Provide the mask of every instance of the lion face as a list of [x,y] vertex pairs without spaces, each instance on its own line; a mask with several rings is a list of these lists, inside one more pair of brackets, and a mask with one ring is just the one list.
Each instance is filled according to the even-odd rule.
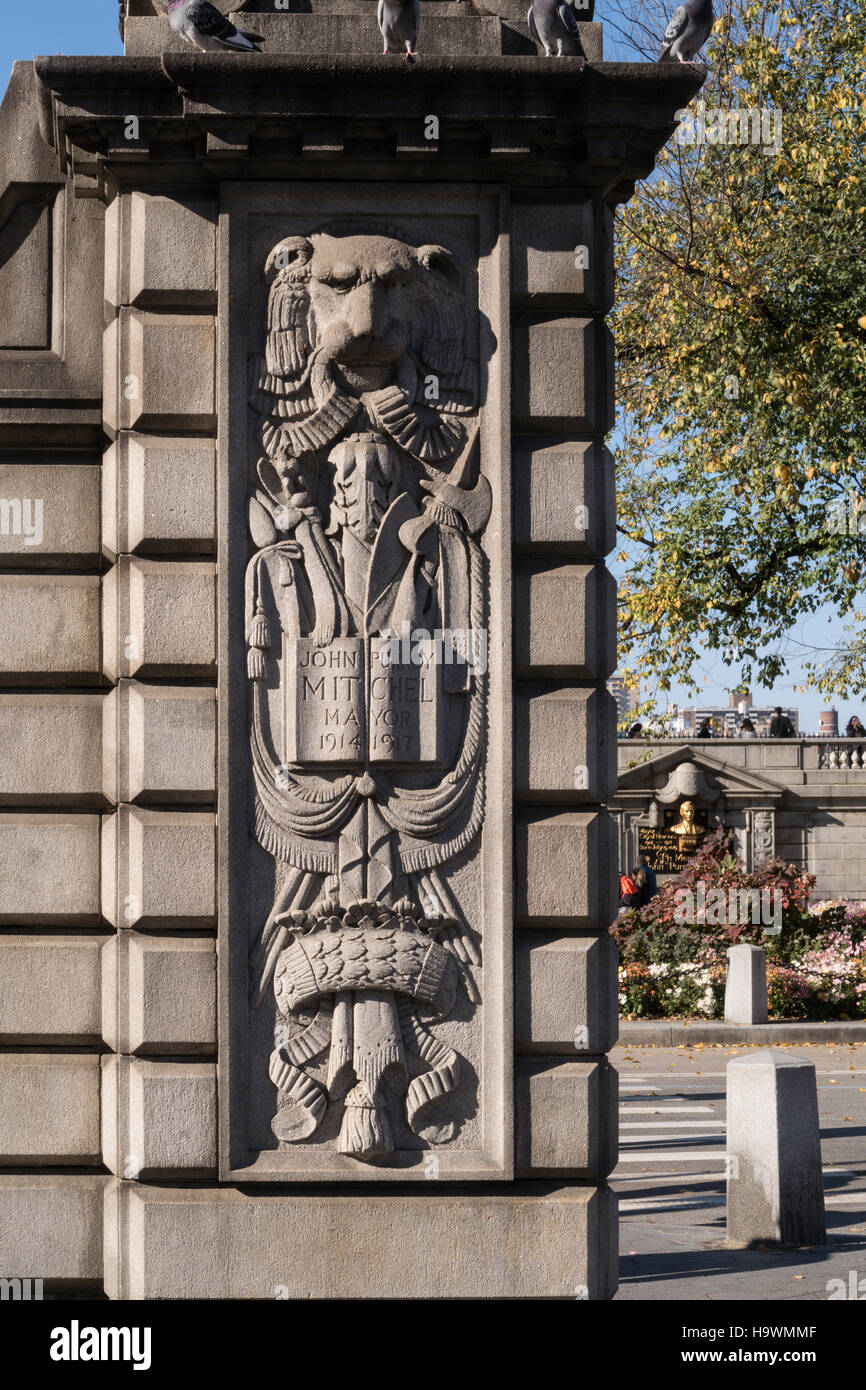
[[432,244],[417,249],[388,235],[335,235],[323,231],[311,237],[286,237],[270,254],[265,271],[271,283],[269,310],[268,371],[275,377],[291,378],[299,375],[313,350],[318,361],[335,367],[349,389],[357,394],[380,389],[396,380],[399,365],[409,352],[428,369],[448,375],[460,369],[464,348],[462,281],[458,266],[448,251]]
[[325,358],[339,365],[350,386],[362,391],[380,388],[390,380],[392,368],[403,356],[411,340],[413,322],[419,306],[411,291],[418,278],[417,254],[404,244],[381,236],[355,236],[336,238],[326,235],[318,238],[310,265],[309,296],[318,331],[318,345]]

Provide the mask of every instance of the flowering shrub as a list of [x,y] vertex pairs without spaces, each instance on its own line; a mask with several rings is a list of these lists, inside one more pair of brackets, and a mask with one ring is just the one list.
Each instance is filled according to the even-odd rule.
[[[731,851],[731,832],[721,828],[710,835],[679,876],[666,882],[648,905],[622,914],[611,930],[620,949],[619,1002],[623,1018],[676,1017],[723,1018],[728,946],[739,943],[760,944],[767,952],[768,1002],[770,1018],[801,1019],[866,1018],[866,904],[836,900],[809,905],[808,900],[815,879],[778,858],[747,874]],[[713,889],[723,890],[714,899],[733,908],[741,890],[758,890],[781,902],[779,934],[764,931],[768,921],[754,921],[734,912],[696,914],[699,920],[683,920],[682,901],[713,902]]]

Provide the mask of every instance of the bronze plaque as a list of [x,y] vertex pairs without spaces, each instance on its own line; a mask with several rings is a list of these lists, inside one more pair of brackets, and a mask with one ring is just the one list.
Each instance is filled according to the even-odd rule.
[[671,827],[681,822],[680,808],[665,812],[666,827],[638,827],[638,853],[645,856],[648,864],[656,873],[677,874],[683,870],[697,851],[709,829],[705,812],[696,812],[694,820],[695,834],[676,834]]

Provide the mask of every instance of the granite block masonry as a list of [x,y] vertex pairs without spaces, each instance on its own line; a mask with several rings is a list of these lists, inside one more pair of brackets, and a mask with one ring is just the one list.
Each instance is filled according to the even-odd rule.
[[[599,25],[585,26],[588,61],[536,59],[507,5],[468,16],[445,4],[414,67],[379,57],[376,24],[353,14],[351,52],[321,52],[328,0],[313,0],[314,14],[267,13],[261,55],[182,53],[146,0],[135,0],[123,58],[47,58],[16,65],[0,114],[0,249],[0,333],[0,477],[24,499],[42,499],[41,532],[1,537],[9,603],[0,607],[0,833],[11,857],[0,875],[5,954],[25,987],[3,1015],[0,1058],[17,1096],[2,1125],[3,1258],[56,1288],[120,1298],[403,1297],[611,1298],[616,1286],[616,1215],[607,1179],[615,1159],[615,963],[606,932],[615,911],[615,841],[605,803],[614,791],[614,711],[603,685],[614,663],[612,461],[603,444],[611,423],[612,212],[651,167],[702,72],[603,63]],[[81,982],[73,1004],[55,985],[64,969]]]

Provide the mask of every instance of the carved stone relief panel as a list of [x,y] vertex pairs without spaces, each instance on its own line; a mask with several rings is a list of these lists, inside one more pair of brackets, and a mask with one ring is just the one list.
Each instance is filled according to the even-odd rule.
[[775,856],[775,811],[770,808],[752,810],[752,861],[755,868]]
[[232,1038],[224,1060],[224,1170],[250,1178],[508,1177],[510,1170],[508,986],[510,805],[507,567],[507,403],[502,382],[497,199],[337,190],[236,187],[225,202],[222,280],[223,394],[231,419],[222,444],[223,728],[221,785],[223,996]]

